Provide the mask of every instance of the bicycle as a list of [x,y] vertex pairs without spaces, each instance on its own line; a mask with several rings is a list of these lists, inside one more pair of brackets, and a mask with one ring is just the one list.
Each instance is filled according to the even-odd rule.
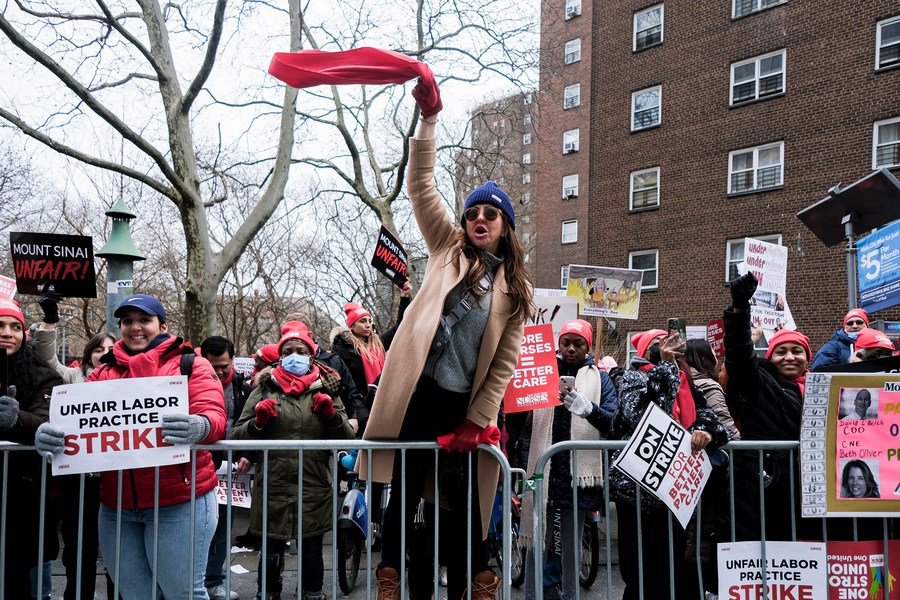
[[579,583],[583,588],[588,589],[592,586],[596,579],[599,567],[600,540],[599,525],[601,518],[599,511],[588,511],[586,516],[582,533],[581,567],[579,575]]
[[[524,584],[525,576],[525,548],[519,543],[521,511],[521,494],[516,494],[511,497],[512,514],[507,520],[509,524],[511,541],[511,556],[510,573],[511,585],[518,588]],[[498,490],[496,494],[489,525],[488,538],[490,555],[494,560],[496,565],[501,572],[503,567],[502,556],[502,535],[499,531],[499,527],[504,522],[502,506],[502,493]],[[513,473],[521,471],[521,475],[524,479],[524,471],[513,469]]]

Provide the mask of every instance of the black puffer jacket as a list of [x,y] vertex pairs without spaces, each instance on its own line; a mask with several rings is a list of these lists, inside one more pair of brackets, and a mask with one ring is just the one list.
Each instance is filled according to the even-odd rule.
[[[725,362],[728,378],[726,393],[727,402],[732,415],[740,424],[741,440],[799,440],[802,408],[802,393],[798,383],[781,378],[774,364],[757,356],[753,349],[749,311],[735,312],[730,306],[723,313],[725,336]],[[791,539],[791,512],[785,509],[790,503],[790,452],[766,450],[764,454],[766,522],[766,539],[777,540]],[[734,453],[735,520],[737,540],[759,540],[761,535],[760,523],[758,454],[755,450]],[[799,466],[795,461],[794,468],[795,492],[799,492],[798,480]],[[795,503],[794,511],[799,516],[799,505]]]

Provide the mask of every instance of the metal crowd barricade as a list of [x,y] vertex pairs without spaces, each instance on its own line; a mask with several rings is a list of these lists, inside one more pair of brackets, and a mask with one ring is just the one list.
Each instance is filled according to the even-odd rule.
[[[614,589],[612,554],[612,528],[610,522],[611,507],[609,481],[609,466],[612,453],[625,447],[626,441],[567,441],[552,445],[537,459],[534,474],[529,474],[529,486],[534,490],[534,524],[532,552],[535,596],[536,600],[544,600],[543,576],[544,550],[547,546],[545,537],[545,515],[541,509],[549,476],[548,468],[552,456],[561,452],[571,452],[572,480],[578,481],[578,451],[602,452],[604,471],[603,489],[606,569],[606,598],[620,597],[622,591]],[[766,523],[763,461],[765,452],[771,449],[789,452],[791,501],[793,506],[800,500],[794,496],[799,475],[796,468],[799,442],[785,441],[734,441],[723,447],[728,454],[728,500],[731,542],[736,539],[735,523],[734,455],[744,452],[754,452],[758,458],[760,515],[762,580],[767,581],[765,539]],[[694,540],[698,590],[692,598],[705,599],[703,567],[700,560],[702,528],[699,524],[704,508],[701,500],[693,517],[698,523]],[[660,543],[669,543],[669,563],[664,576],[668,577],[672,593],[671,600],[690,600],[676,595],[672,539],[672,527],[682,527],[670,513],[668,519],[668,531],[660,534]],[[642,497],[649,493],[638,488],[636,494],[638,561],[638,581],[642,583],[644,570],[648,568],[660,569],[660,565],[643,565],[641,511]],[[573,552],[580,557],[584,523],[573,517]],[[883,517],[872,517],[881,521],[884,562],[888,566],[888,541],[891,529],[890,519]],[[791,511],[791,523],[790,540],[798,540],[795,512],[790,507],[782,507]],[[821,522],[821,541],[827,542],[827,518],[813,519]],[[857,518],[852,518],[853,540],[858,539]],[[577,507],[577,486],[572,485],[572,505]],[[642,584],[638,593],[641,600],[667,600],[645,597]],[[580,600],[582,593],[581,586],[576,585],[575,600]],[[622,582],[617,580],[616,584],[621,588]]]
[[[192,459],[198,450],[225,451],[225,460],[232,465],[235,452],[261,452],[262,456],[253,463],[264,469],[268,468],[270,451],[296,451],[298,458],[298,504],[297,508],[298,542],[303,536],[303,460],[305,451],[322,450],[331,452],[332,517],[331,548],[332,569],[329,598],[338,598],[337,567],[337,521],[342,502],[338,493],[340,482],[337,477],[339,451],[356,449],[369,454],[368,473],[363,474],[368,482],[372,481],[372,452],[376,450],[400,451],[402,464],[405,468],[407,451],[423,450],[434,452],[434,464],[437,471],[439,446],[434,442],[369,442],[357,440],[242,440],[219,442],[215,444],[191,446]],[[500,464],[501,508],[504,520],[500,529],[502,533],[502,547],[501,598],[510,598],[511,530],[512,507],[511,500],[513,475],[506,457],[495,447],[480,446],[480,450],[491,454]],[[6,555],[12,548],[6,537],[8,519],[16,516],[7,514],[7,495],[16,491],[9,488],[7,480],[9,453],[14,452],[35,452],[34,447],[0,443],[3,471],[0,511],[0,566],[5,564]],[[44,562],[44,540],[46,497],[50,475],[48,464],[42,472],[42,490],[38,526],[39,544],[37,560],[37,599],[45,596],[40,570]],[[375,584],[373,577],[374,564],[372,558],[373,522],[369,518],[366,540],[366,598],[373,599]],[[156,600],[158,560],[160,552],[166,551],[158,546],[159,520],[154,518],[151,559],[153,576],[148,598]],[[121,539],[122,508],[116,512],[117,547],[116,568],[110,572],[115,596],[119,594]],[[79,518],[78,583],[76,598],[81,598],[80,580],[82,555],[84,476],[82,476]],[[226,529],[229,542],[233,539],[232,522],[232,483],[229,477],[227,494]],[[435,559],[432,582],[436,594],[439,576],[437,560],[439,540],[435,532],[433,550]],[[302,560],[302,545],[298,544],[297,566],[298,570],[296,593],[298,598],[302,598],[300,571]],[[477,453],[468,456],[470,466],[467,498],[471,507],[472,493],[472,463]],[[266,562],[263,557],[260,596],[266,599]],[[406,556],[406,521],[401,524],[401,556]],[[122,504],[123,471],[119,471],[117,492],[118,504]],[[439,503],[435,501],[433,518],[434,532],[439,530]],[[154,505],[160,506],[159,470],[157,466]],[[4,595],[5,577],[12,575],[0,571],[0,600],[7,600]],[[404,600],[407,596],[407,573],[401,569],[401,586]],[[192,560],[185,585],[191,590],[195,565]],[[226,568],[225,589],[230,592],[233,588],[230,569]],[[471,543],[467,551],[468,581],[472,582],[471,563]],[[268,522],[268,500],[262,507],[263,529]],[[367,484],[365,494],[367,506],[371,507],[372,486]],[[267,548],[267,536],[261,536],[261,552],[264,558]],[[191,522],[195,520],[196,498],[191,499]],[[268,477],[264,477],[263,498],[268,499]],[[433,497],[438,498],[438,478],[434,477]],[[191,481],[196,481],[196,461],[192,461]],[[402,480],[400,492],[405,500],[406,481]],[[189,539],[193,548],[194,532],[192,527]],[[327,578],[322,588],[328,591]],[[467,596],[471,600],[471,584]]]

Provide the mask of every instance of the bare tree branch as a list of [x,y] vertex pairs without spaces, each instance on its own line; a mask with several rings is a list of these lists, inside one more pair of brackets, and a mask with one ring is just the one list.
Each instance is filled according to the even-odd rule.
[[142,79],[156,82],[157,80],[156,76],[142,73],[131,73],[118,81],[103,83],[86,89],[92,93],[105,89],[113,88],[121,86],[134,79]]
[[214,65],[219,44],[222,35],[225,10],[227,4],[227,0],[218,0],[215,11],[212,32],[206,50],[204,61],[196,76],[190,85],[182,101],[181,111],[183,115],[187,115],[200,90],[203,86],[210,74]]

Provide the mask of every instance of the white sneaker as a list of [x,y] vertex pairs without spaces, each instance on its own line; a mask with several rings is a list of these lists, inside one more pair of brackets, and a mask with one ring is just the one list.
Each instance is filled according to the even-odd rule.
[[439,583],[441,587],[446,587],[448,583],[447,576],[447,566],[440,566],[439,573]]
[[223,584],[207,589],[210,600],[239,600],[239,594],[232,589],[230,593],[226,593],[226,586]]

